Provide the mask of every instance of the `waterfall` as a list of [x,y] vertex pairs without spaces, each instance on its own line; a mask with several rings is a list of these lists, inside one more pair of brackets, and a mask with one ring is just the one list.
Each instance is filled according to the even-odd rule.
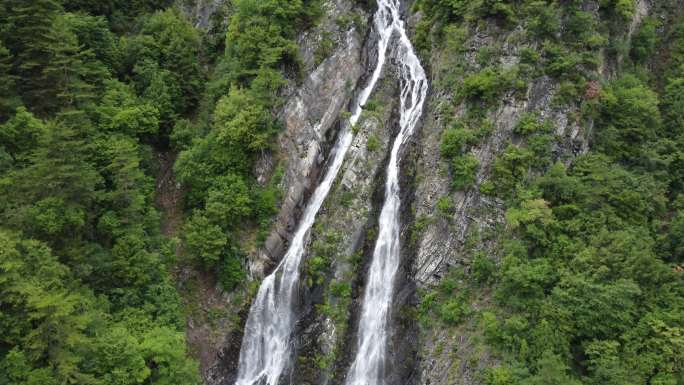
[[390,309],[396,275],[400,261],[400,225],[399,220],[400,212],[399,163],[398,153],[402,145],[412,134],[420,118],[427,93],[428,84],[424,70],[415,54],[400,17],[398,0],[377,0],[380,13],[389,15],[388,34],[398,33],[396,53],[399,60],[401,81],[400,130],[392,146],[385,188],[385,200],[379,219],[379,234],[375,246],[371,265],[365,290],[358,330],[357,353],[347,375],[346,385],[383,385],[386,377],[385,371]]
[[296,318],[295,310],[299,283],[301,262],[305,251],[306,237],[314,222],[315,218],[331,187],[339,171],[353,138],[350,126],[357,123],[363,108],[380,76],[385,62],[387,49],[393,29],[393,17],[389,12],[390,8],[382,7],[374,16],[374,25],[379,35],[378,48],[378,60],[370,80],[357,99],[352,116],[335,144],[332,152],[333,156],[323,179],[310,199],[286,253],[274,271],[264,279],[252,304],[247,320],[240,352],[236,385],[276,385],[282,373],[290,364],[292,352],[292,333]]

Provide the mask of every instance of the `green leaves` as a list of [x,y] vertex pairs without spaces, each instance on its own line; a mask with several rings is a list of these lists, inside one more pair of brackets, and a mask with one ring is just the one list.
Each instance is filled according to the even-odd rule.
[[186,359],[185,340],[184,333],[167,328],[159,327],[147,331],[143,336],[140,345],[146,364],[151,370],[149,382],[156,385],[196,385],[198,382],[198,368],[196,363]]
[[601,94],[600,114],[597,123],[597,143],[600,150],[610,155],[616,160],[630,164],[643,164],[647,155],[643,143],[653,142],[656,137],[661,121],[657,95],[633,76],[626,76],[613,84]]
[[126,66],[137,74],[136,84],[139,91],[156,107],[160,110],[162,121],[169,126],[176,116],[188,113],[195,107],[199,101],[203,76],[198,61],[200,38],[198,31],[176,10],[170,8],[165,11],[157,11],[146,19],[139,34],[130,39],[122,41]]
[[450,127],[443,131],[440,146],[441,155],[448,159],[452,159],[462,154],[466,145],[472,144],[474,140],[474,135],[470,130],[457,126],[455,127]]
[[467,146],[471,146],[477,143],[478,133],[474,132],[459,125],[456,125],[445,130],[442,134],[440,148],[442,157],[451,160],[451,168],[453,177],[452,188],[458,190],[467,188],[474,184],[477,171],[479,166],[479,162],[475,156],[469,153],[465,154]]
[[555,354],[551,351],[547,351],[542,356],[537,363],[538,370],[536,374],[522,381],[521,380],[521,385],[581,385],[580,381],[568,375],[569,367],[559,355]]
[[0,125],[0,142],[5,149],[14,159],[21,158],[25,159],[27,154],[37,146],[38,142],[46,132],[45,124],[38,119],[24,107],[19,107],[14,115],[6,122]]
[[294,40],[295,32],[300,28],[312,24],[322,11],[320,0],[287,0],[283,1],[271,0],[240,0],[235,3],[236,12],[231,18],[226,39],[226,51],[231,61],[231,68],[236,74],[236,78],[247,83],[256,75],[257,71],[263,68],[277,68],[281,65],[297,66],[299,61],[297,45]]
[[184,233],[185,243],[188,253],[199,260],[206,266],[214,266],[221,258],[228,244],[228,240],[226,235],[219,225],[212,223],[208,218],[197,211],[193,215],[188,223],[186,224]]
[[[495,295],[500,304],[500,313],[483,316],[488,338],[509,355],[512,367],[521,364],[534,370],[520,384],[577,383],[568,373],[567,359],[587,372],[581,383],[594,384],[638,384],[653,378],[662,383],[675,383],[677,362],[670,359],[670,352],[677,351],[681,322],[672,320],[680,316],[684,303],[672,293],[682,291],[681,281],[667,263],[667,258],[676,253],[679,218],[666,216],[666,187],[670,184],[649,169],[648,146],[671,134],[658,131],[661,124],[657,95],[635,78],[625,77],[610,85],[601,98],[601,115],[597,123],[600,141],[598,151],[575,158],[569,169],[557,162],[540,177],[530,177],[528,170],[540,169],[544,162],[536,163],[549,136],[539,133],[539,122],[531,116],[524,116],[515,128],[519,134],[532,133],[526,148],[509,147],[495,163],[492,172],[492,182],[496,188],[515,185],[506,214],[510,234],[502,249],[504,256]],[[668,221],[670,234],[656,235],[662,220]],[[514,319],[525,319],[516,327],[508,327]],[[576,352],[582,352],[586,360],[576,361]],[[666,334],[672,338],[667,342],[659,337]]]
[[475,156],[471,154],[468,154],[454,159],[452,163],[453,177],[452,188],[458,190],[464,189],[470,187],[475,183],[477,171],[479,167],[479,162]]
[[106,130],[122,133],[131,136],[152,135],[157,133],[159,129],[160,119],[160,113],[157,107],[153,104],[140,99],[135,94],[132,88],[115,80],[106,82],[106,89],[101,101],[94,109],[94,116],[100,128]]
[[252,210],[252,200],[247,186],[243,180],[239,177],[234,175],[229,175],[217,180],[209,191],[206,204],[206,211],[208,216],[216,223],[221,223],[228,228],[238,225],[251,216]]
[[223,97],[218,101],[214,113],[214,123],[216,139],[223,145],[238,151],[241,149],[247,154],[266,149],[268,145],[268,140],[272,132],[273,124],[266,108],[256,100],[250,92],[243,89],[233,88],[228,95]]

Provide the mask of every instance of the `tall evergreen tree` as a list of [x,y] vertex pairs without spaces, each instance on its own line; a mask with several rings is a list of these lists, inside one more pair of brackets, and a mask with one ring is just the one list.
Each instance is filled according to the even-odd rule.
[[13,59],[9,51],[0,39],[0,123],[1,123],[8,119],[14,109],[20,104],[16,90],[16,77],[11,72],[11,64]]
[[15,0],[6,0],[4,5],[5,17],[2,39],[14,57],[13,72],[20,77],[19,88],[25,103],[35,110],[40,110],[45,107],[47,101],[41,99],[44,86],[42,73],[51,57],[49,50],[50,46],[49,34],[54,20],[63,9],[57,0],[37,0],[33,1]]
[[49,61],[43,69],[42,76],[45,80],[45,84],[50,86],[44,88],[44,96],[53,97],[60,101],[53,107],[70,108],[81,107],[95,97],[94,92],[95,88],[92,82],[87,82],[88,78],[97,79],[101,82],[107,73],[93,73],[94,68],[90,67],[88,62],[94,60],[94,53],[80,45],[76,36],[70,29],[66,19],[60,16],[55,19],[47,37],[50,44],[48,49]]

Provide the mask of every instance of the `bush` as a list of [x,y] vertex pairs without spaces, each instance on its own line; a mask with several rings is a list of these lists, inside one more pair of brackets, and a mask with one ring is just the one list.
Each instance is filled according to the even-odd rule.
[[488,67],[478,73],[467,76],[464,80],[461,92],[463,96],[467,98],[476,99],[487,102],[491,102],[506,89],[510,86],[510,81],[503,75],[499,69]]
[[437,202],[436,207],[438,213],[442,216],[446,218],[450,216],[452,214],[453,208],[453,204],[450,197],[449,196],[445,196],[440,198]]
[[493,260],[482,253],[477,253],[473,259],[471,267],[472,271],[472,275],[476,282],[483,284],[488,283],[494,281],[494,276],[496,272],[496,264]]
[[214,180],[213,186],[209,189],[206,201],[206,215],[213,223],[220,224],[222,228],[227,229],[234,228],[244,224],[252,215],[252,200],[251,193],[244,180],[240,177],[236,175],[227,175]]
[[553,39],[558,31],[560,30],[560,17],[558,7],[549,4],[545,1],[531,1],[529,2],[525,2],[524,12],[528,15],[527,21],[529,30],[539,39],[549,38]]
[[227,291],[233,291],[246,277],[246,273],[240,260],[240,256],[234,251],[225,256],[218,271],[218,279],[222,288]]
[[458,157],[453,159],[452,166],[453,177],[452,188],[457,190],[464,189],[474,184],[476,180],[476,175],[479,165],[479,161],[471,154]]
[[184,228],[184,243],[187,252],[193,260],[198,262],[205,267],[214,267],[221,259],[228,244],[228,240],[226,235],[218,225],[211,223],[201,210],[196,210],[193,214],[190,220],[186,224]]
[[459,324],[469,312],[469,308],[463,299],[459,298],[451,298],[440,304],[438,311],[439,316],[441,321],[449,325],[454,326]]
[[464,149],[465,145],[472,144],[475,138],[472,132],[459,126],[455,126],[445,130],[442,134],[440,146],[440,150],[442,157],[449,159],[455,158],[461,155]]
[[491,185],[483,186],[486,190],[500,197],[507,197],[514,192],[517,185],[524,183],[532,162],[534,158],[534,154],[528,149],[518,147],[511,144],[504,151],[501,155],[497,157],[492,168],[490,180]]
[[368,151],[373,152],[377,151],[380,147],[380,142],[378,138],[375,135],[371,134],[368,138],[366,146]]
[[632,76],[625,76],[612,84],[603,91],[600,98],[599,115],[596,126],[597,148],[621,161],[633,164],[644,162],[647,149],[642,145],[654,141],[661,122],[658,96],[639,80]]
[[642,63],[647,61],[652,58],[656,50],[658,42],[657,25],[658,27],[657,19],[653,18],[647,18],[643,20],[639,29],[632,38],[631,44],[631,57],[638,63]]
[[551,129],[550,125],[546,122],[541,122],[538,114],[534,113],[524,113],[514,127],[513,132],[519,135],[526,136],[537,133],[542,132],[549,132]]

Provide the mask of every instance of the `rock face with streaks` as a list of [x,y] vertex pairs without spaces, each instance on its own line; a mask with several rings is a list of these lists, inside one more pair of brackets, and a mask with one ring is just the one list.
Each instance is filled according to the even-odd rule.
[[[443,132],[454,120],[467,119],[472,111],[454,85],[453,67],[470,69],[458,75],[458,79],[491,66],[505,71],[519,66],[525,49],[541,49],[520,38],[522,27],[504,28],[492,19],[467,28],[458,46],[434,46],[422,61],[428,72],[430,89],[423,115],[415,133],[401,151],[401,260],[392,306],[388,345],[389,357],[385,385],[421,385],[482,384],[482,369],[496,364],[496,357],[480,342],[482,333],[472,319],[452,329],[420,324],[415,314],[419,305],[419,291],[437,286],[455,265],[468,271],[474,251],[493,254],[497,246],[495,234],[505,226],[504,201],[482,192],[480,188],[490,178],[495,161],[510,144],[519,145],[526,140],[513,131],[523,116],[532,112],[553,128],[554,139],[549,145],[552,160],[568,164],[589,149],[594,122],[579,122],[579,105],[556,103],[564,84],[544,73],[497,96],[495,106],[485,111],[481,121],[487,132],[466,150],[479,163],[472,187],[454,191],[449,163],[440,150]],[[355,136],[337,178],[318,215],[307,240],[299,290],[300,317],[295,326],[293,366],[281,380],[283,384],[342,385],[355,353],[360,307],[378,229],[378,215],[384,199],[383,186],[390,148],[399,126],[398,58],[391,57],[358,123],[353,128]],[[282,173],[282,203],[264,245],[253,250],[249,256],[250,279],[257,281],[270,272],[283,256],[310,195],[316,187],[356,92],[363,86],[378,56],[374,49],[378,37],[369,24],[373,11],[351,0],[327,0],[322,23],[301,35],[298,42],[304,68],[302,80],[289,84],[279,116],[283,126],[275,151],[261,156],[255,171],[260,183],[267,183],[279,169]],[[226,295],[223,300],[234,303],[240,320],[227,331],[216,351],[215,359],[204,372],[207,385],[233,385],[249,298]],[[601,81],[614,77],[621,59],[601,52],[602,58],[583,98],[595,98]],[[648,0],[638,0],[626,35],[629,39],[652,9]],[[188,11],[203,26],[221,0],[204,0]],[[405,19],[412,32],[423,16],[411,10],[412,1],[400,1]],[[476,310],[491,303],[491,293],[485,289],[473,295],[471,307]],[[595,0],[583,0],[582,9],[598,18],[599,4]],[[498,53],[483,63],[480,52],[494,46]]]
[[[526,47],[516,37],[520,29],[504,32],[492,23],[467,32],[460,55],[443,48],[433,49],[429,61],[433,87],[418,147],[414,204],[415,218],[424,220],[418,235],[411,268],[415,284],[420,288],[428,288],[438,284],[452,267],[469,268],[474,249],[492,255],[496,245],[496,237],[485,235],[497,233],[505,224],[503,201],[481,193],[479,188],[490,176],[494,161],[510,143],[518,144],[522,139],[513,132],[516,124],[524,114],[533,112],[553,127],[556,140],[551,144],[552,160],[570,164],[575,157],[589,150],[593,122],[578,123],[579,108],[575,106],[559,106],[554,99],[560,94],[561,82],[544,74],[527,83],[524,90],[511,90],[501,96],[497,107],[487,112],[485,120],[490,124],[490,132],[485,139],[472,146],[469,151],[479,163],[474,186],[463,191],[452,191],[448,162],[440,154],[441,135],[447,126],[447,116],[459,118],[468,114],[465,102],[455,103],[457,92],[441,85],[447,83],[448,69],[458,61],[471,68],[483,68],[483,63],[477,64],[477,52],[484,47],[499,46],[501,55],[493,61],[485,64],[509,68],[520,63],[521,50]],[[496,359],[481,342],[482,336],[480,326],[470,320],[454,329],[448,330],[438,327],[422,327],[419,340],[419,367],[415,369],[416,383],[423,385],[482,384],[482,369],[496,364]],[[639,1],[628,33],[630,37],[649,10],[647,2]],[[491,293],[484,290],[475,294],[470,305],[476,310],[491,301]],[[597,72],[596,77],[607,80],[614,75],[616,63],[610,63],[607,59]],[[595,1],[584,1],[584,8],[597,14],[599,7]],[[451,210],[445,214],[438,209],[439,201],[447,201]],[[421,14],[414,14],[411,22],[416,23],[421,19]],[[590,89],[598,84],[588,85],[587,98],[592,97]]]
[[[273,230],[266,240],[264,248],[258,252],[258,258],[252,260],[250,271],[260,276],[268,266],[279,260],[296,225],[305,201],[314,188],[329,149],[339,129],[340,113],[346,110],[366,68],[366,56],[363,50],[365,34],[363,27],[353,24],[343,27],[336,21],[352,13],[365,20],[368,16],[348,1],[337,0],[326,3],[326,16],[320,26],[300,38],[299,44],[308,77],[298,86],[293,87],[281,114],[284,128],[278,140],[278,149],[275,154],[263,158],[258,169],[261,180],[265,180],[277,163],[285,169],[282,181],[283,200]],[[322,58],[320,48],[321,44],[334,46],[326,58]]]
[[[372,39],[367,39],[367,22],[370,16],[364,8],[348,0],[329,0],[324,3],[324,15],[317,26],[305,32],[298,40],[304,75],[300,80],[292,80],[283,92],[284,103],[279,113],[283,128],[278,138],[275,150],[262,156],[255,169],[259,183],[266,183],[277,173],[282,173],[280,188],[283,194],[280,208],[264,245],[253,250],[248,258],[250,277],[257,281],[273,268],[282,256],[308,198],[314,189],[339,130],[343,112],[347,110],[358,88],[367,74],[367,58],[372,55]],[[196,324],[189,320],[189,338],[191,346],[201,358],[202,372],[206,385],[234,383],[242,332],[251,294],[247,292],[211,294],[209,302],[224,301],[236,319],[220,319],[218,327]],[[181,8],[203,29],[209,28],[227,4],[221,0],[202,0]],[[217,332],[224,336],[217,339]]]

